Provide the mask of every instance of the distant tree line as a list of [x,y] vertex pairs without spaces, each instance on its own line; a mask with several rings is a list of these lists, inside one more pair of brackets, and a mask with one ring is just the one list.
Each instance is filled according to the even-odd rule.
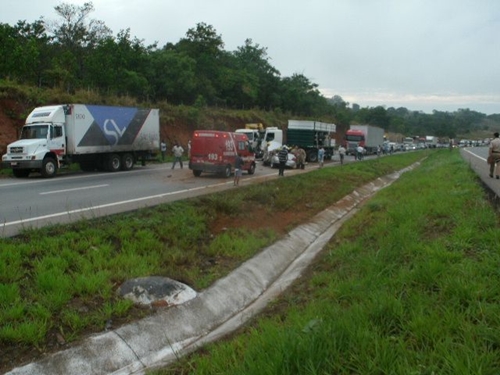
[[90,19],[89,14],[95,10],[93,4],[89,2],[80,6],[62,3],[54,8],[59,18],[49,23],[42,18],[32,23],[20,21],[13,26],[0,22],[0,78],[42,88],[59,88],[71,93],[80,89],[95,90],[104,95],[127,95],[140,101],[157,102],[165,101],[177,105],[214,106],[235,109],[248,109],[257,108],[270,111],[280,111],[297,117],[327,119],[345,127],[352,123],[368,123],[380,126],[387,130],[404,134],[429,134],[445,137],[453,137],[485,126],[486,115],[467,109],[452,113],[436,112],[430,115],[401,108],[360,108],[358,104],[349,105],[338,96],[328,99],[321,95],[317,85],[301,74],[294,74],[290,77],[282,77],[279,71],[271,65],[267,49],[249,39],[234,51],[226,51],[221,37],[212,26],[202,23],[187,31],[186,35],[176,43],[168,43],[161,48],[156,44],[145,45],[144,41],[130,36],[130,29],[122,30],[116,35],[101,21]]

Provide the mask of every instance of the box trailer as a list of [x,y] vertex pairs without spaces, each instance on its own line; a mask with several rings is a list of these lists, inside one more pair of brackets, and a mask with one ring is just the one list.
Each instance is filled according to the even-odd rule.
[[344,145],[347,154],[355,155],[358,145],[364,147],[366,154],[376,154],[379,146],[382,147],[384,140],[384,129],[370,125],[351,125],[349,130],[346,131],[344,141]]
[[152,159],[158,151],[160,134],[159,117],[159,109],[147,109],[77,104],[38,107],[34,109],[27,118],[19,140],[7,146],[7,153],[2,156],[2,168],[12,168],[15,177],[26,177],[32,172],[39,172],[45,177],[54,177],[61,166],[78,163],[83,171],[97,170],[114,171],[132,169],[135,163],[141,159],[143,165],[146,160]]

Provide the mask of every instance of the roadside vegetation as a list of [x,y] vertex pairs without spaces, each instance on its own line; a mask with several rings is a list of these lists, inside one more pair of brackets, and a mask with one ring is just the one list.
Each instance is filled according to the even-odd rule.
[[365,205],[359,213],[343,226],[304,276],[261,315],[226,340],[212,344],[166,368],[148,373],[152,375],[183,374],[404,374],[496,374],[500,373],[500,236],[498,211],[489,201],[475,174],[457,152],[439,151],[429,155],[417,169],[405,174],[391,186],[381,191]]
[[85,220],[69,225],[59,225],[39,230],[27,230],[15,238],[0,240],[0,332],[1,370],[27,360],[33,360],[42,354],[65,347],[89,333],[103,331],[111,321],[112,327],[155,313],[155,309],[141,309],[117,297],[116,290],[123,282],[131,278],[153,275],[164,276],[183,282],[199,291],[209,286],[292,228],[341,198],[356,188],[374,179],[405,167],[436,151],[422,151],[391,156],[330,168],[318,169],[307,173],[250,185],[188,200],[171,203],[126,214],[92,220]]

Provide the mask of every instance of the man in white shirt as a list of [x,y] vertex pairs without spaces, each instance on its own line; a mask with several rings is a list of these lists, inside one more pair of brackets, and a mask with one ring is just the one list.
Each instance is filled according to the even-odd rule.
[[365,151],[363,147],[362,146],[358,144],[358,145],[356,149],[356,156],[358,160],[362,160],[364,155],[364,151]]
[[184,149],[176,142],[172,150],[174,157],[174,163],[173,161],[172,169],[174,169],[177,162],[179,162],[181,169],[183,168],[182,156],[184,151]]

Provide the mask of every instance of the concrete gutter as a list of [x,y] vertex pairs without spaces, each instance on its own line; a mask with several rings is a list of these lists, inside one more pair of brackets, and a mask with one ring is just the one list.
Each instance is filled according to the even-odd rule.
[[85,340],[79,345],[60,352],[49,355],[40,361],[16,368],[5,374],[12,375],[51,375],[144,374],[146,370],[165,365],[209,342],[213,341],[231,332],[262,310],[268,303],[285,289],[296,279],[328,242],[342,224],[355,213],[364,202],[379,190],[390,185],[403,173],[417,167],[419,162],[400,171],[376,180],[356,190],[331,207],[321,212],[308,223],[297,227],[281,240],[270,246],[225,277],[184,304],[168,308],[156,315],[111,331],[93,335]]

